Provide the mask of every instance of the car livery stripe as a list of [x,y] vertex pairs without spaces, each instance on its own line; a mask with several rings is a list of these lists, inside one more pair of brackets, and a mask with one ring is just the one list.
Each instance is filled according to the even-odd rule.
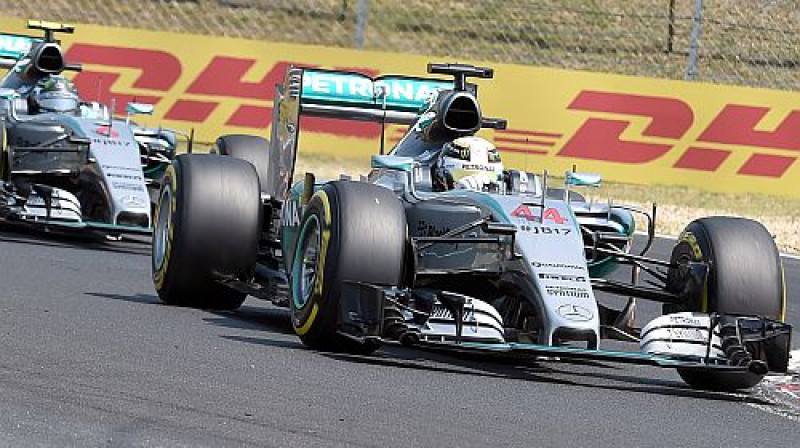
[[780,321],[785,323],[786,321],[787,297],[786,290],[785,269],[783,264],[783,260],[780,260],[781,275],[782,291],[782,301],[780,317],[779,316]]
[[313,303],[311,312],[303,325],[299,327],[295,326],[295,330],[298,335],[303,335],[307,333],[315,320],[319,309],[317,304]]
[[[174,239],[174,226],[171,222],[166,224],[168,225],[168,235],[164,250],[164,259],[160,267],[153,272],[155,287],[160,290],[162,288],[170,258],[172,246]],[[165,172],[165,181],[168,181],[172,188],[171,201],[171,213],[170,220],[175,218],[177,207],[177,178],[174,165],[170,163]],[[158,222],[158,215],[160,207],[156,207],[156,212],[153,218],[154,223]],[[153,238],[157,237],[154,232]]]
[[503,222],[511,223],[512,221],[500,204],[488,195],[483,193],[469,190],[451,190],[440,193],[444,196],[456,196],[469,197],[479,203],[487,206],[493,210],[496,214],[497,219]]
[[[319,260],[314,287],[313,297],[322,297],[326,256],[330,239],[331,213],[330,201],[324,190],[320,189],[314,194],[321,200],[324,210],[324,221],[322,224]],[[295,325],[295,330],[298,335],[303,335],[307,333],[315,321],[319,308],[316,302],[313,302],[311,311],[305,322],[299,326]]]
[[[692,250],[693,254],[696,258],[696,261],[703,260],[703,255],[702,250],[697,241],[696,237],[692,232],[684,231],[679,238],[679,242],[686,242]],[[708,290],[708,281],[704,281],[700,312],[708,312],[709,307]]]

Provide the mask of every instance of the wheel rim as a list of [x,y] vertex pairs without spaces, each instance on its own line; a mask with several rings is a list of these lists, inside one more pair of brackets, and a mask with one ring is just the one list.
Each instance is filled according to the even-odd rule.
[[300,243],[294,260],[293,279],[293,301],[296,308],[301,309],[308,303],[311,298],[316,281],[317,273],[317,268],[319,265],[321,234],[318,217],[312,215],[305,223],[302,229],[300,237]]
[[153,235],[153,262],[156,270],[160,270],[162,267],[166,258],[169,242],[169,236],[172,218],[172,193],[171,188],[164,188],[160,196],[158,204],[156,224]]

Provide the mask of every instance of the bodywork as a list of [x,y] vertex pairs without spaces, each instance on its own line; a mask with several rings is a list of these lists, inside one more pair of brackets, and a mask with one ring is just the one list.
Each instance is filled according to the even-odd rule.
[[[303,211],[313,193],[327,183],[308,173],[296,183],[294,168],[303,116],[312,116],[410,125],[404,137],[384,155],[384,145],[372,159],[372,171],[360,180],[394,191],[406,211],[408,248],[407,275],[401,285],[375,285],[353,282],[339,300],[339,334],[361,341],[397,340],[409,344],[430,344],[455,350],[513,352],[552,356],[611,360],[685,369],[761,372],[768,366],[755,362],[732,365],[719,349],[716,333],[720,316],[681,310],[686,297],[665,287],[667,262],[645,256],[654,236],[655,211],[590,201],[572,191],[576,187],[598,185],[600,177],[572,171],[563,174],[563,187],[553,188],[549,174],[507,170],[502,183],[490,190],[436,190],[432,181],[432,169],[442,144],[455,135],[473,134],[483,128],[504,128],[505,120],[484,117],[476,100],[477,87],[466,83],[466,76],[491,77],[491,71],[470,66],[434,65],[429,71],[454,75],[454,80],[392,76],[372,78],[357,73],[295,68],[289,70],[283,83],[276,86],[267,190],[262,192],[265,240],[253,282],[229,281],[229,286],[286,306],[289,299],[286,271],[291,273]],[[749,316],[734,317],[743,342],[755,346],[780,337],[788,348],[789,326],[781,322]],[[653,321],[642,332],[632,324],[636,298],[661,302],[670,313]],[[600,350],[600,341],[607,336],[641,343],[641,352],[613,352]],[[648,239],[642,252],[632,253],[635,213],[644,217]],[[599,305],[595,294],[601,290],[629,298],[621,310]],[[630,268],[631,280],[624,283],[608,276],[622,266]],[[691,274],[701,282],[705,271],[693,265]],[[651,284],[638,281],[641,272],[650,274]],[[467,109],[475,116],[463,118]]]
[[151,205],[162,174],[174,155],[180,133],[171,130],[142,128],[131,121],[131,114],[152,111],[148,105],[130,104],[127,117],[113,117],[112,108],[97,102],[81,101],[79,110],[70,113],[50,112],[39,113],[31,109],[30,98],[38,84],[52,76],[59,76],[65,71],[80,71],[81,65],[64,61],[60,43],[53,37],[55,32],[72,32],[72,26],[37,22],[29,24],[31,28],[44,30],[46,37],[3,35],[0,51],[0,66],[9,70],[0,81],[0,114],[3,132],[2,147],[3,186],[0,190],[0,215],[6,220],[53,228],[76,229],[93,228],[114,233],[148,233],[151,228]]

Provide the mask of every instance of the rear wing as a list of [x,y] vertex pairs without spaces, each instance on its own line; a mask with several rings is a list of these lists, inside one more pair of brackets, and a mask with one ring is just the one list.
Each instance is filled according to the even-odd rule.
[[[373,121],[397,124],[411,124],[416,119],[421,108],[429,97],[437,90],[452,89],[454,85],[452,81],[392,75],[374,78],[358,73],[313,69],[300,69],[300,114],[354,120]],[[290,76],[299,76],[290,71]]]
[[12,67],[20,59],[28,54],[31,50],[34,44],[44,42],[44,38],[17,34],[0,33],[0,63],[6,68]]
[[[37,20],[29,20],[27,23],[27,29],[40,30],[44,32],[44,37],[7,33],[0,33],[0,68],[10,69],[14,67],[18,61],[28,55],[36,44],[47,43],[61,44],[55,37],[55,33],[65,33],[70,34],[74,33],[75,28],[73,25]],[[67,69],[79,70],[78,66],[74,64],[67,67]]]
[[283,83],[276,86],[273,111],[270,159],[270,177],[266,185],[271,198],[284,200],[292,179],[297,148],[301,116],[309,116],[399,124],[412,124],[418,117],[421,109],[434,92],[454,88],[454,81],[394,75],[372,78],[361,73],[305,68],[289,68]]

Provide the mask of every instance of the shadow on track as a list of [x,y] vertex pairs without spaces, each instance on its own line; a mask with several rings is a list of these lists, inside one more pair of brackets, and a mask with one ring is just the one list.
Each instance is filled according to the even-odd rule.
[[235,329],[257,330],[268,331],[288,335],[295,335],[289,319],[288,309],[267,306],[262,307],[244,306],[235,311],[211,311],[216,317],[203,319],[205,322],[223,327]]
[[[674,381],[635,375],[611,374],[604,372],[591,371],[579,372],[569,369],[569,364],[562,361],[549,361],[541,362],[530,359],[525,360],[494,356],[476,360],[474,354],[466,358],[459,354],[425,350],[391,346],[371,356],[366,356],[320,352],[320,355],[341,361],[399,368],[506,379],[537,382],[595,389],[611,390],[628,393],[639,393],[730,402],[736,402],[770,406],[771,402],[745,392],[736,394],[701,391],[692,389],[679,380]],[[415,357],[417,359],[400,359],[398,351],[406,352],[414,351],[420,354],[436,356]],[[607,380],[625,384],[606,384],[595,381],[582,380]],[[430,361],[449,364],[445,367],[430,365]],[[610,368],[623,369],[616,366],[600,364],[605,369]]]
[[275,339],[271,339],[258,337],[254,337],[231,335],[222,335],[221,338],[236,342],[240,342],[271,347],[277,347],[295,350],[307,350],[299,340],[295,341],[291,341]]
[[127,295],[92,292],[86,292],[83,294],[90,296],[109,299],[125,301],[134,303],[156,305],[162,305],[157,296],[150,294],[143,294]]
[[[330,359],[349,363],[450,374],[534,382],[617,391],[625,393],[639,393],[730,402],[736,402],[772,406],[771,402],[746,392],[734,394],[701,391],[692,389],[679,380],[649,378],[644,374],[624,374],[628,366],[592,361],[571,360],[557,361],[540,361],[529,358],[494,354],[471,354],[447,352],[443,350],[418,347],[405,347],[394,344],[387,344],[370,356],[315,351],[307,348],[297,339],[288,341],[283,339],[230,335],[222,335],[222,339],[283,349],[304,350]],[[258,310],[257,318],[243,321],[244,325],[221,321],[210,322],[232,328],[263,329],[264,310]],[[274,312],[268,314],[271,326],[278,326],[280,334],[292,334],[291,326],[285,313]],[[578,371],[573,368],[578,366],[588,370]],[[235,319],[236,312],[225,316]]]
[[52,232],[0,223],[0,242],[7,243],[32,245],[57,248],[67,248],[84,250],[101,251],[138,255],[150,255],[150,238],[146,236],[125,236],[122,241],[108,241],[104,234],[91,231],[79,233],[75,232]]

